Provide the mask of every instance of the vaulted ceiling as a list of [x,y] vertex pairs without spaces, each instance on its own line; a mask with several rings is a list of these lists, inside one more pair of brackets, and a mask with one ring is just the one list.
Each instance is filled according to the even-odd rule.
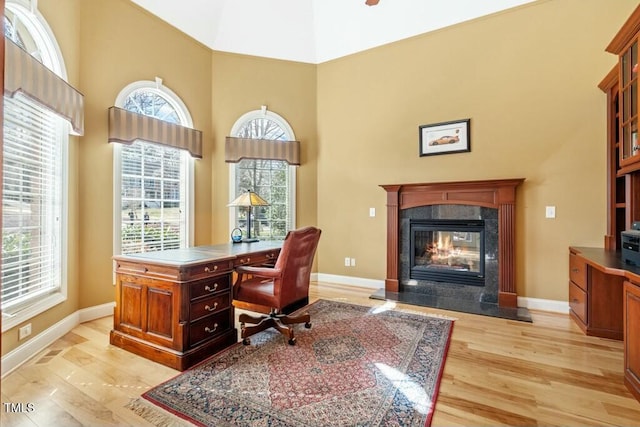
[[381,0],[375,5],[367,5],[364,0],[130,0],[214,50],[311,63],[320,63],[371,48],[525,4],[535,0]]

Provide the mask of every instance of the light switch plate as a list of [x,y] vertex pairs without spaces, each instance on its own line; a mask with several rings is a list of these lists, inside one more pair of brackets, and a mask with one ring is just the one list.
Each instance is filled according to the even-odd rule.
[[554,206],[546,206],[546,210],[545,214],[546,218],[555,218],[556,216],[556,207]]

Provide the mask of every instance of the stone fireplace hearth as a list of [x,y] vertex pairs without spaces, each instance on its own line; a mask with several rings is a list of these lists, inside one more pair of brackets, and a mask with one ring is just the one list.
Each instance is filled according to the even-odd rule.
[[515,189],[524,179],[497,180],[415,184],[381,185],[387,192],[387,275],[384,288],[370,297],[378,299],[389,299],[407,303],[451,310],[531,321],[527,309],[517,308],[517,296],[515,282]]

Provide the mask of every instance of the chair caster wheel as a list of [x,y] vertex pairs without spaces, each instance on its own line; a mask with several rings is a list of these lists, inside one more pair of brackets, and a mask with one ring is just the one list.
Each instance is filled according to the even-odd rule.
[[293,346],[294,344],[295,346],[296,340],[297,339],[293,338],[288,340],[288,344]]
[[305,328],[310,329],[312,325],[310,322],[307,322],[304,324]]
[[246,345],[250,345],[250,339],[248,338],[244,338],[242,342],[244,346],[245,345],[246,347]]

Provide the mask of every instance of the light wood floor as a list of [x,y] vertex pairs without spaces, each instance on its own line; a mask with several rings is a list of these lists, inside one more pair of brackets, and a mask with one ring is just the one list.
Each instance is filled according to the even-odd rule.
[[[456,319],[432,426],[524,425],[571,426],[640,426],[640,403],[634,400],[623,384],[623,363],[622,342],[585,336],[566,315],[532,311],[533,324],[398,304],[397,309],[448,316]],[[1,385],[1,426],[94,426],[103,425],[146,426],[150,425],[124,407],[130,400],[163,381],[175,376],[178,372],[109,345],[108,335],[113,319],[109,317],[82,324],[5,378]],[[374,306],[385,302],[368,299],[371,290],[322,283],[312,285],[311,299],[323,298]],[[5,403],[34,403],[34,411],[23,414],[9,414],[5,409]]]

